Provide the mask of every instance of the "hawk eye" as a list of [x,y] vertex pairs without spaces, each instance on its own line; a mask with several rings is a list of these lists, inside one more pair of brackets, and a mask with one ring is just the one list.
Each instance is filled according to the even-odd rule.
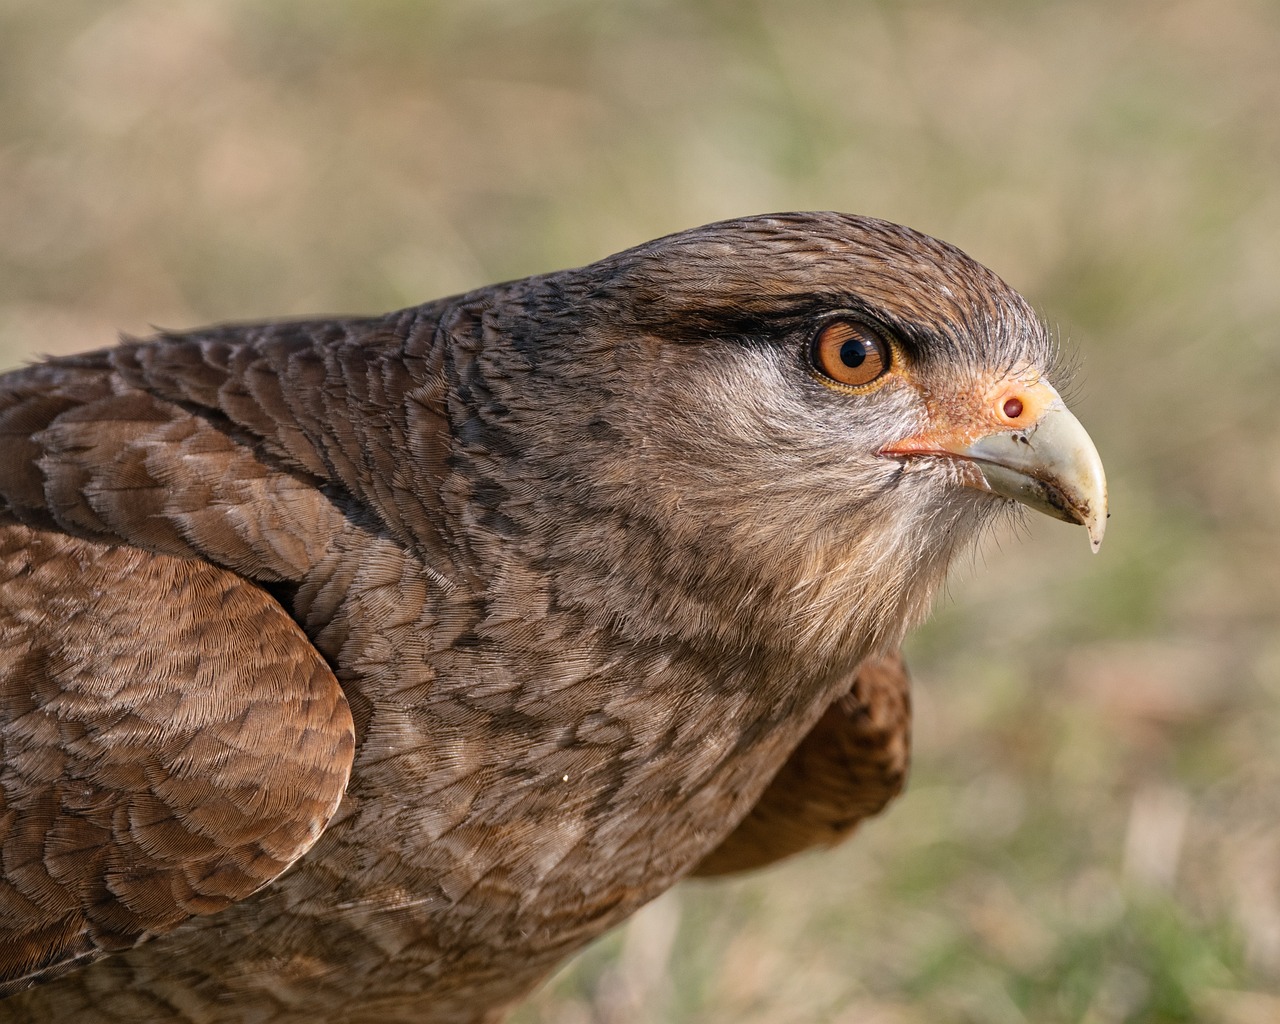
[[876,330],[860,322],[849,320],[835,320],[826,324],[819,330],[812,343],[810,356],[813,365],[819,372],[837,383],[851,387],[860,387],[871,383],[879,378],[890,368],[890,350],[888,344]]

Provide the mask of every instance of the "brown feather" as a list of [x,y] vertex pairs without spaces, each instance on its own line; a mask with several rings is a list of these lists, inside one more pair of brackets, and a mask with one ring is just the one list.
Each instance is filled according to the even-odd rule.
[[[998,509],[983,497],[877,458],[881,445],[918,427],[921,389],[963,389],[975,369],[1046,356],[1044,332],[1020,296],[955,249],[893,225],[830,213],[730,221],[658,241],[582,269],[518,281],[377,318],[231,326],[160,337],[19,370],[0,379],[0,679],[4,689],[0,791],[0,970],[10,988],[66,975],[0,1002],[0,1021],[494,1021],[562,960],[692,870],[725,871],[830,840],[897,792],[906,760],[906,678],[893,660],[854,672],[923,616],[950,560]],[[833,310],[855,311],[896,336],[913,376],[854,399],[822,386],[804,362],[815,321]]]
[[0,851],[5,870],[0,886],[0,982],[9,993],[168,931],[190,917],[221,911],[274,879],[313,844],[337,808],[349,774],[353,743],[350,714],[338,683],[295,624],[264,592],[225,570],[200,562],[116,547],[11,523],[0,527],[0,683],[3,687]]
[[904,788],[910,750],[910,708],[909,677],[900,653],[863,662],[848,693],[837,699],[793,752],[752,809],[731,834],[696,866],[693,875],[712,876],[759,868],[814,846],[829,847],[849,837],[860,822],[880,812]]

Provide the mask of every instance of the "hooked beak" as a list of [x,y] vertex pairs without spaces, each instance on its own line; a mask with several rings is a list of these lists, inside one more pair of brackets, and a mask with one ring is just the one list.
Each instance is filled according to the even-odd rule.
[[959,416],[959,409],[933,414],[929,430],[884,448],[881,454],[902,457],[932,456],[960,460],[965,464],[964,484],[1022,503],[1049,516],[1086,527],[1093,551],[1099,551],[1107,521],[1107,489],[1102,462],[1088,433],[1047,382],[1035,379],[1028,383],[1016,377],[1001,381],[983,401],[977,417],[971,408]]

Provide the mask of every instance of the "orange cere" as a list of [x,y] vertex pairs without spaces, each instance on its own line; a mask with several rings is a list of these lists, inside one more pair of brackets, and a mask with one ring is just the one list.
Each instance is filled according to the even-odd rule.
[[1030,429],[1049,406],[1060,399],[1055,389],[1040,377],[1036,371],[1026,366],[1020,366],[998,378],[977,378],[970,387],[942,395],[925,395],[928,423],[923,431],[893,443],[882,450],[882,455],[955,454],[980,438],[999,431]]

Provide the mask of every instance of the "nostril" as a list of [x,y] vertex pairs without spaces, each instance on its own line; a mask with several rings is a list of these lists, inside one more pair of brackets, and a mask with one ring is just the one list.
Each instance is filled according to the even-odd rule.
[[1016,397],[1011,397],[1006,400],[1003,405],[1003,411],[1006,417],[1010,419],[1016,419],[1023,413],[1024,409],[1022,401]]

